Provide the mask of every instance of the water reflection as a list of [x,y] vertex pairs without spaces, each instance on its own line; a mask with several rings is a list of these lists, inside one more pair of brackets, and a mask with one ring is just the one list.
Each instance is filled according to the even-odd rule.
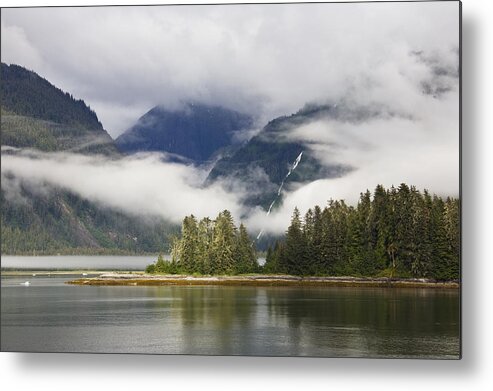
[[[449,355],[458,354],[459,317],[458,308],[458,297],[457,292],[419,289],[331,288],[327,289],[289,288],[173,287],[155,291],[162,295],[172,297],[170,316],[178,320],[185,353],[210,353],[212,348],[214,354],[267,354],[350,356],[392,355],[433,355],[436,351]],[[437,346],[437,340],[445,341],[444,346]],[[156,302],[161,307],[167,305],[162,302]]]
[[29,288],[19,286],[15,280],[2,280],[2,350],[125,352],[243,355],[287,355],[375,357],[457,357],[459,349],[459,293],[453,290],[356,288],[284,288],[171,286],[167,287],[87,287],[63,285],[58,278],[34,281]]

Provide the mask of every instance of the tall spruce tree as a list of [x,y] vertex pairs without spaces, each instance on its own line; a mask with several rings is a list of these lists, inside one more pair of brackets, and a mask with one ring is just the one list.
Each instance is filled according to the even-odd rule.
[[196,272],[195,267],[198,257],[198,232],[197,221],[193,214],[184,218],[182,226],[182,238],[180,244],[179,254],[180,260],[180,266],[185,272],[189,273]]
[[195,270],[203,274],[213,274],[211,255],[211,249],[213,237],[213,232],[212,221],[207,217],[201,220],[198,225],[198,235],[197,258],[197,262],[195,266]]
[[309,209],[306,213],[304,217],[303,228],[304,241],[306,246],[306,251],[305,255],[302,260],[299,260],[304,263],[299,265],[304,270],[304,274],[312,275],[316,273],[316,247],[314,242],[315,238],[315,223],[313,210]]
[[254,244],[251,240],[245,227],[241,222],[238,232],[236,244],[236,249],[235,253],[237,258],[236,266],[235,269],[236,273],[252,273],[258,271],[258,266],[255,248]]
[[311,241],[312,253],[312,262],[314,274],[320,275],[324,273],[322,252],[323,234],[323,230],[322,211],[320,206],[316,205],[313,210],[313,236]]
[[235,254],[234,254],[236,238],[236,230],[231,213],[227,210],[225,210],[219,214],[215,220],[214,231],[214,236],[211,250],[213,266],[213,269],[216,274],[232,274],[235,270]]
[[287,231],[286,236],[285,259],[284,265],[285,263],[286,270],[289,274],[300,275],[306,274],[306,270],[303,268],[306,263],[307,249],[306,238],[302,229],[302,224],[298,208],[295,208],[292,216],[291,223]]

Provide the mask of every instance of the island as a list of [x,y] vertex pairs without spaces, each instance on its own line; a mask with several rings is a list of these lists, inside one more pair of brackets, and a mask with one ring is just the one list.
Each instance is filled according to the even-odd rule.
[[156,275],[137,273],[105,273],[95,277],[84,278],[68,281],[67,284],[80,285],[117,286],[154,286],[175,285],[180,286],[195,285],[202,286],[207,285],[230,286],[296,286],[319,287],[353,287],[412,288],[429,288],[456,289],[460,287],[458,281],[438,281],[430,279],[416,278],[389,278],[381,277],[377,278],[363,277],[305,277],[289,275],[252,275],[230,276],[201,276],[179,275]]

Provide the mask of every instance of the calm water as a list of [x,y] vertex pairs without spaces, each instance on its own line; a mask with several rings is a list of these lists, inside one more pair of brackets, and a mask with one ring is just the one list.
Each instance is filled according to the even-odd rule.
[[[170,287],[114,287],[74,286],[63,284],[69,277],[1,277],[1,350],[6,351],[96,352],[239,355],[281,355],[355,357],[408,357],[457,358],[459,353],[459,293],[455,290],[361,288]],[[27,279],[31,282],[30,286],[19,285]]]
[[[157,256],[153,255],[139,256],[49,256],[10,256],[2,255],[0,263],[2,268],[38,270],[45,269],[82,269],[103,270],[107,269],[116,270],[144,270],[147,265],[153,263],[157,260]],[[265,258],[259,258],[258,261],[262,266],[265,262]],[[166,260],[170,258],[170,255],[165,255]]]
[[141,256],[68,256],[64,255],[58,256],[15,256],[1,255],[1,268],[7,268],[37,270],[48,269],[93,269],[101,270],[105,269],[120,270],[144,270],[147,265],[156,261],[158,257],[153,255]]

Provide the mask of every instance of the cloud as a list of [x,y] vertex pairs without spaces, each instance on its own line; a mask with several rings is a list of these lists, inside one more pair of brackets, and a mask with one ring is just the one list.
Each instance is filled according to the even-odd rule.
[[184,216],[192,213],[199,217],[212,216],[225,209],[229,210],[236,216],[242,215],[242,207],[235,194],[226,192],[219,184],[205,188],[201,186],[207,173],[198,168],[162,161],[162,156],[158,154],[148,154],[120,159],[110,159],[99,156],[89,156],[67,153],[42,153],[37,151],[27,150],[22,152],[2,154],[2,188],[9,194],[14,194],[19,188],[19,181],[28,184],[32,187],[43,188],[47,186],[55,186],[74,192],[87,199],[137,216],[159,216],[175,223],[180,223]]
[[[338,105],[334,113],[299,126],[287,127],[283,137],[305,145],[303,158],[314,157],[324,165],[347,165],[354,169],[340,178],[324,179],[301,185],[285,184],[282,203],[268,216],[261,208],[244,206],[243,201],[262,189],[276,189],[262,170],[253,168],[247,178],[229,179],[204,188],[207,169],[165,162],[162,155],[150,154],[113,160],[69,154],[48,154],[15,151],[2,155],[2,181],[7,174],[39,186],[44,182],[69,189],[90,200],[137,215],[155,215],[178,223],[185,215],[214,216],[223,209],[230,209],[237,220],[244,219],[252,232],[283,233],[296,206],[303,212],[317,204],[324,206],[329,198],[344,199],[355,205],[360,193],[381,183],[387,187],[405,182],[441,195],[458,195],[459,179],[458,2],[404,3],[310,4],[213,6],[7,9],[2,11],[2,61],[18,63],[33,69],[56,85],[85,100],[96,112],[112,136],[116,136],[136,121],[138,117],[157,104],[173,109],[190,100],[226,107],[253,114],[261,125],[278,116],[294,113],[307,103]],[[239,142],[259,131],[253,128],[251,133],[234,135]],[[19,183],[10,181],[12,189],[11,195],[15,193]]]
[[[264,122],[280,115],[294,112],[309,101],[331,100],[336,101],[349,94],[356,95],[360,101],[378,98],[380,85],[394,85],[397,94],[401,87],[399,74],[411,51],[429,53],[439,49],[452,50],[458,46],[458,2],[425,2],[419,3],[294,4],[199,6],[2,9],[2,61],[18,63],[36,71],[56,85],[85,100],[99,115],[105,127],[114,138],[131,125],[138,117],[158,103],[171,108],[181,101],[193,100],[205,103],[218,104],[256,115]],[[360,87],[373,86],[373,92],[366,93]],[[413,71],[420,72],[419,63]]]
[[[394,112],[391,108],[380,111],[381,115],[374,115],[358,120],[353,120],[359,116],[326,117],[288,130],[284,137],[289,140],[301,143],[305,146],[304,157],[311,155],[324,165],[345,164],[355,168],[339,178],[318,180],[301,186],[292,186],[284,192],[283,203],[268,216],[260,209],[250,215],[247,224],[251,229],[273,233],[283,232],[289,224],[292,211],[296,206],[303,213],[315,205],[325,206],[329,198],[336,199],[343,199],[351,205],[357,205],[360,191],[373,190],[378,183],[388,188],[404,183],[415,185],[420,190],[426,189],[441,196],[459,196],[459,113],[458,108],[459,96],[457,79],[450,86],[449,90],[440,94],[440,99],[434,94],[422,93],[416,94],[412,114],[388,115]],[[344,111],[361,112],[361,108],[357,106],[345,106]]]

